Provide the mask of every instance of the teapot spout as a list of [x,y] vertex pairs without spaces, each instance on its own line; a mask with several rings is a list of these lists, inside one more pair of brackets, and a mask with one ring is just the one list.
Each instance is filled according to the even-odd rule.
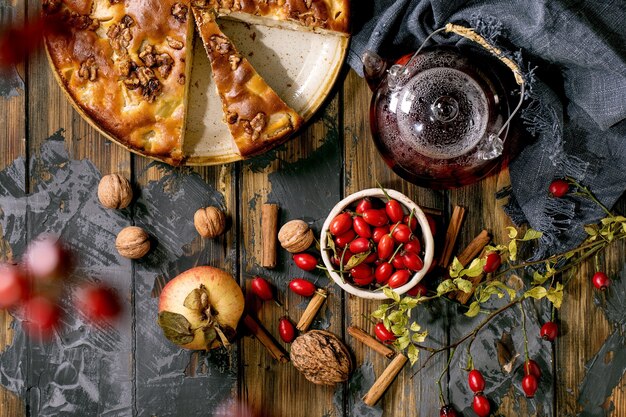
[[366,50],[362,57],[364,76],[371,90],[374,91],[378,86],[384,77],[389,63],[371,50]]

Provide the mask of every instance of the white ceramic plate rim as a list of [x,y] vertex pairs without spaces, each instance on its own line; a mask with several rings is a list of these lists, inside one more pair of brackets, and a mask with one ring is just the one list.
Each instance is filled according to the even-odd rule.
[[[372,188],[357,192],[346,197],[333,207],[323,225],[320,235],[320,240],[321,256],[324,264],[333,280],[336,284],[349,293],[362,298],[383,300],[389,298],[381,291],[375,292],[356,287],[348,283],[343,281],[340,275],[332,270],[334,267],[331,262],[328,254],[327,237],[328,230],[331,222],[336,216],[342,212],[344,208],[365,197],[372,197],[385,198],[385,195],[381,189],[376,188]],[[403,286],[393,289],[397,294],[403,294],[415,286],[426,274],[429,270],[433,259],[434,251],[434,242],[428,221],[425,214],[418,205],[405,195],[395,190],[390,189],[386,189],[387,194],[392,198],[397,200],[405,206],[409,211],[413,210],[421,228],[425,254],[423,259],[424,265],[422,269],[414,274],[409,282]]]

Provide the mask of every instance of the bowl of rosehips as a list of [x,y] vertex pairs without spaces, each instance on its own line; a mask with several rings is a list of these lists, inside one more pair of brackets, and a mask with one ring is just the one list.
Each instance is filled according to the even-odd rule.
[[412,288],[422,279],[429,269],[433,258],[434,248],[433,236],[426,217],[418,205],[398,191],[372,188],[360,191],[345,198],[332,209],[322,227],[320,242],[322,260],[332,279],[343,289],[351,294],[367,299],[386,299],[383,289],[390,288],[398,294],[403,294]]

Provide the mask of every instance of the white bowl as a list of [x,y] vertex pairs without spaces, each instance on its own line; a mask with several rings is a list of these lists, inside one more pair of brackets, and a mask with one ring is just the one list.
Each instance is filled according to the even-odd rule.
[[[383,292],[379,290],[375,291],[365,289],[354,286],[343,280],[339,274],[333,271],[334,267],[331,262],[328,252],[327,239],[327,234],[331,221],[347,207],[359,200],[365,197],[376,197],[384,200],[386,198],[382,190],[377,188],[363,190],[350,195],[339,202],[330,212],[323,225],[320,237],[321,255],[324,264],[329,271],[330,276],[334,280],[336,284],[349,293],[362,298],[383,300],[387,298]],[[414,216],[418,220],[422,234],[422,241],[425,255],[423,260],[424,264],[423,268],[415,273],[406,285],[393,289],[396,293],[403,294],[415,286],[424,276],[428,271],[432,262],[434,251],[434,243],[432,234],[426,217],[421,208],[406,196],[398,191],[385,189],[388,195],[399,202],[407,209],[409,213],[414,209]]]

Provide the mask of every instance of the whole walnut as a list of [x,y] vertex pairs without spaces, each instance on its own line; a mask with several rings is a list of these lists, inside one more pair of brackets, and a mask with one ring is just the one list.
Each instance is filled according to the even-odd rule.
[[291,347],[290,355],[293,365],[310,381],[316,384],[325,385],[334,385],[338,383],[347,381],[352,369],[352,361],[349,351],[339,338],[330,332],[318,330],[312,330],[298,337],[293,343]]
[[112,209],[122,209],[127,207],[132,200],[133,196],[132,188],[129,181],[124,177],[118,174],[110,174],[103,177],[99,183],[97,192],[99,200],[103,206]]
[[134,226],[130,226],[121,230],[117,236],[115,244],[118,251],[121,256],[131,259],[139,259],[146,255],[149,251],[151,246],[149,234],[142,229],[142,228]]
[[314,240],[313,232],[309,227],[307,223],[301,220],[292,220],[282,226],[278,234],[278,239],[280,242],[282,247],[291,253],[298,253],[304,251],[310,247]]
[[194,226],[200,235],[205,238],[214,238],[224,233],[226,225],[226,218],[223,211],[215,207],[205,207],[197,210],[194,215]]

